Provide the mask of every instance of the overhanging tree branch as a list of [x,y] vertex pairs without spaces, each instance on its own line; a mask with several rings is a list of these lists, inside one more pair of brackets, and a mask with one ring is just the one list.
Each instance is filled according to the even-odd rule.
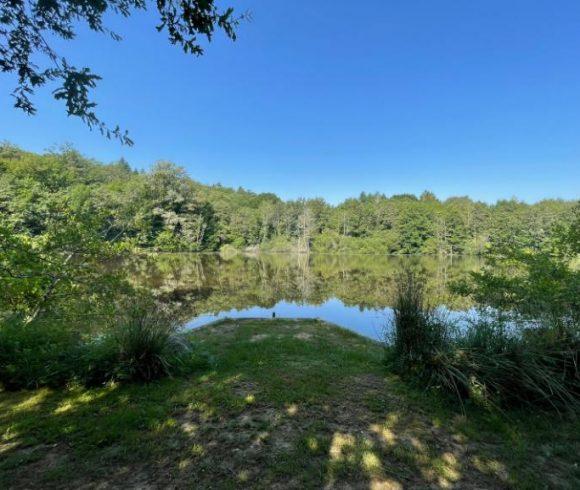
[[[101,77],[91,71],[89,67],[78,68],[68,63],[65,57],[59,55],[46,40],[46,34],[66,40],[74,40],[79,22],[85,22],[92,31],[109,34],[114,40],[120,41],[121,37],[104,26],[103,17],[108,10],[127,18],[136,10],[144,10],[154,4],[159,14],[158,31],[167,31],[170,44],[181,46],[185,53],[201,56],[204,52],[200,42],[200,35],[210,42],[216,30],[222,30],[229,39],[236,40],[235,28],[247,14],[235,18],[233,8],[220,9],[215,4],[215,0],[158,0],[154,2],[146,0],[3,0],[0,4],[0,72],[17,75],[17,83],[12,93],[15,100],[14,107],[30,115],[36,114],[36,107],[32,99],[37,89],[53,82],[59,86],[53,91],[54,98],[65,103],[67,115],[80,118],[90,129],[96,129],[108,138],[114,138],[127,145],[134,144],[127,132],[116,126],[109,126],[100,119],[95,111],[96,103],[89,97]],[[39,66],[37,59],[45,60],[45,66]]]

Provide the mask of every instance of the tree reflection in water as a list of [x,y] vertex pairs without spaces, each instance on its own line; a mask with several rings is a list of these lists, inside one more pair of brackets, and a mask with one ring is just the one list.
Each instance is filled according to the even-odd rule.
[[238,255],[226,258],[216,254],[160,254],[153,256],[133,258],[124,265],[134,283],[151,289],[159,299],[173,305],[184,324],[197,326],[225,316],[234,317],[270,317],[274,310],[278,317],[318,317],[353,329],[374,338],[386,322],[394,291],[393,277],[402,266],[410,266],[423,271],[427,282],[426,287],[430,304],[434,306],[443,305],[451,310],[466,310],[473,306],[468,299],[455,296],[449,292],[449,284],[479,267],[480,261],[475,256],[450,259],[427,256],[415,257],[399,257],[360,255],[300,254],[262,254],[254,256]]

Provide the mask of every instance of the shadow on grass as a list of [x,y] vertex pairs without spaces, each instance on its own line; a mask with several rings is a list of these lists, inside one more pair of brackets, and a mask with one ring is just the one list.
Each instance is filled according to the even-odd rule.
[[[240,322],[236,328],[223,328],[224,336],[217,338],[212,330],[196,333],[200,342],[218,358],[215,370],[183,379],[166,380],[147,385],[113,386],[88,390],[80,388],[57,392],[47,390],[0,394],[0,488],[60,487],[169,488],[427,488],[500,488],[515,483],[509,472],[510,458],[518,451],[525,456],[527,449],[514,446],[511,453],[499,450],[506,442],[505,434],[483,441],[471,436],[465,421],[442,417],[435,410],[412,399],[396,380],[386,377],[380,362],[380,347],[357,336],[312,321],[288,325],[281,322]],[[553,468],[561,459],[554,457],[547,461],[554,475],[569,475],[569,467]],[[564,477],[551,484],[575,482]]]

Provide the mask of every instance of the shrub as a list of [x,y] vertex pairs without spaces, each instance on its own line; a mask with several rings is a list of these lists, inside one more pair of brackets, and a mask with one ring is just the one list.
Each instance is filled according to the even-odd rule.
[[578,341],[573,342],[553,341],[547,338],[544,343],[535,342],[531,343],[516,333],[510,333],[500,325],[493,325],[484,319],[473,324],[467,333],[456,340],[452,349],[433,358],[438,360],[430,365],[432,379],[462,398],[468,397],[487,406],[515,406],[528,405],[549,407],[559,410],[576,411],[579,407],[580,396],[579,345]]
[[88,342],[83,345],[82,354],[75,373],[79,382],[87,386],[95,386],[102,385],[108,382],[118,380],[122,377],[122,369],[119,360],[118,351],[111,335],[102,334],[92,338]]
[[387,351],[391,362],[400,373],[452,394],[462,402],[467,398],[487,406],[499,406],[528,405],[549,407],[561,410],[577,411],[580,407],[580,335],[571,331],[564,337],[550,325],[534,324],[519,327],[497,315],[481,312],[480,317],[461,333],[424,305],[422,283],[419,275],[406,271],[398,276],[396,301],[394,307],[394,327]]
[[179,364],[188,350],[189,345],[182,337],[175,334],[176,326],[167,315],[160,314],[150,309],[136,307],[125,315],[113,333],[114,342],[118,349],[118,356],[121,369],[127,378],[148,381],[171,374],[172,370]]
[[520,245],[515,239],[505,242],[498,243],[488,249],[484,256],[485,262],[481,271],[471,273],[471,280],[456,282],[453,286],[456,292],[471,297],[479,304],[498,310],[508,311],[520,318],[537,322],[546,328],[553,328],[553,333],[564,339],[579,332],[580,320],[580,269],[574,265],[580,256],[580,205],[575,210],[575,221],[565,226],[554,227],[550,232],[548,241],[540,248]]
[[9,390],[36,388],[40,386],[58,386],[66,383],[71,377],[81,353],[81,342],[80,337],[58,323],[48,322],[34,322],[27,324],[17,319],[13,319],[4,322],[0,327],[0,381],[5,388]]
[[239,253],[239,252],[240,251],[230,244],[225,244],[220,248],[219,252],[221,257],[227,259],[229,259],[235,256]]
[[274,253],[292,253],[298,251],[298,247],[296,242],[287,237],[281,236],[277,236],[261,244],[260,249],[265,252]]
[[195,349],[186,336],[177,332],[177,327],[169,315],[149,305],[145,306],[137,300],[137,305],[125,309],[104,332],[84,339],[74,329],[57,322],[33,322],[27,325],[17,319],[4,323],[0,329],[0,382],[8,390],[37,388],[41,386],[59,387],[73,381],[92,386],[114,381],[151,381],[165,376],[180,375],[209,366],[207,356]]
[[147,382],[166,376],[182,374],[206,365],[207,361],[202,354],[194,350],[192,344],[184,335],[177,332],[178,326],[172,318],[170,314],[153,305],[138,305],[128,307],[120,317],[116,318],[114,323],[106,333],[96,338],[85,348],[83,380],[86,384],[99,384],[114,380],[141,381]]

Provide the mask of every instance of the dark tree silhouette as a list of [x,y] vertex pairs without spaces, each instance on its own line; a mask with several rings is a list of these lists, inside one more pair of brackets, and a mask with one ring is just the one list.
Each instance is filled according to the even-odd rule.
[[235,17],[232,8],[219,9],[213,0],[100,0],[1,0],[0,5],[0,70],[5,73],[16,74],[17,84],[12,93],[15,99],[15,107],[31,115],[36,114],[36,107],[31,99],[36,89],[54,81],[58,86],[53,92],[55,99],[64,101],[68,115],[81,118],[91,129],[96,127],[104,136],[117,138],[124,144],[133,144],[127,133],[116,126],[112,128],[101,121],[95,112],[96,103],[90,99],[90,93],[100,78],[87,67],[75,67],[53,49],[49,40],[57,36],[65,40],[75,39],[77,24],[85,22],[91,30],[109,35],[116,40],[121,40],[120,36],[103,25],[103,15],[109,11],[127,18],[136,10],[145,10],[153,4],[159,13],[158,31],[166,31],[170,42],[181,47],[186,53],[199,56],[203,54],[200,37],[211,41],[214,32],[221,29],[230,39],[235,40],[235,29],[242,17]]

